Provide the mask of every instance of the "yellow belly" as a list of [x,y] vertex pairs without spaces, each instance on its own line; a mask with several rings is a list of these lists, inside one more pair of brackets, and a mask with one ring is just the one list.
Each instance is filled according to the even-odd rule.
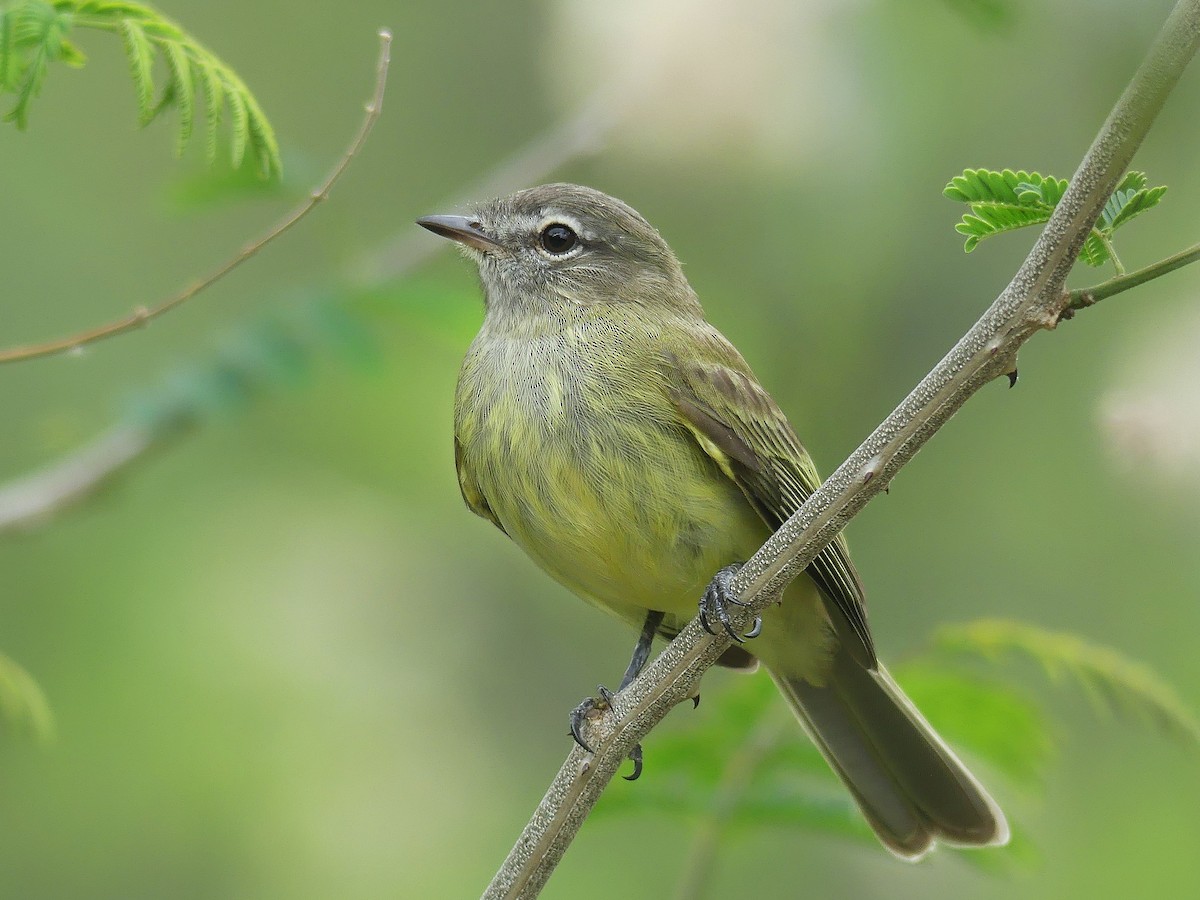
[[[683,423],[651,366],[597,367],[598,354],[573,355],[571,335],[557,334],[542,340],[477,339],[460,375],[456,399],[456,437],[461,448],[459,463],[503,529],[541,568],[574,593],[640,628],[648,609],[666,611],[669,625],[680,627],[694,616],[702,593],[718,569],[753,555],[770,531],[735,484],[703,450]],[[794,673],[815,671],[827,654],[828,626],[815,585],[804,576],[789,590],[785,609],[771,612],[763,636],[748,649]]]

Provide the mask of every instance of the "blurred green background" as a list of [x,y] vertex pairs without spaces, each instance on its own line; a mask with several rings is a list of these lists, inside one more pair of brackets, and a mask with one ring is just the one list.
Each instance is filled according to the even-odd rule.
[[[598,153],[515,177],[587,182],[629,201],[659,227],[682,259],[712,321],[742,348],[826,472],[852,450],[992,300],[1026,252],[1033,232],[996,238],[968,258],[952,228],[963,210],[940,196],[945,182],[967,166],[1020,167],[1069,176],[1172,4],[1164,0],[715,2],[287,3],[171,0],[160,5],[242,74],[277,127],[288,172],[283,195],[204,204],[183,199],[204,177],[201,145],[172,160],[173,116],[141,133],[121,46],[111,35],[79,34],[89,66],[52,71],[27,133],[0,127],[0,344],[55,337],[163,297],[236,250],[317,181],[354,132],[371,87],[378,26],[396,31],[385,116],[327,205],[219,286],[141,332],[0,372],[0,474],[14,479],[72,451],[125,417],[130,400],[177,393],[260,318],[303,322],[315,290],[336,298],[374,279],[417,215],[447,211],[485,173],[604,92],[616,120]],[[258,383],[83,506],[34,531],[0,538],[0,649],[36,677],[56,713],[57,739],[47,747],[15,735],[0,736],[0,896],[19,898],[343,898],[476,896],[492,875],[568,748],[565,713],[599,681],[617,681],[633,636],[564,592],[461,504],[451,454],[451,400],[457,365],[482,315],[472,271],[442,252],[417,275],[348,299],[357,351],[320,348],[290,388]],[[1025,348],[1019,387],[988,386],[848,529],[885,660],[915,654],[938,624],[1000,614],[1079,633],[1148,662],[1199,707],[1200,481],[1200,271],[1187,270],[1107,302]],[[1200,881],[1197,756],[1127,723],[1097,720],[1080,697],[1015,668],[1009,674],[1046,694],[1061,748],[1038,793],[983,775],[1039,858],[1012,873],[985,873],[944,852],[915,867],[839,839],[778,828],[742,833],[722,849],[710,896],[1065,898],[1186,895]],[[545,892],[546,897],[671,897],[692,840],[687,820],[609,817],[588,824]],[[1134,268],[1197,241],[1200,71],[1189,72],[1134,163],[1171,189],[1163,206],[1118,237],[1124,261]],[[1090,269],[1071,276],[1076,287],[1107,277]],[[706,682],[718,705],[723,672]]]

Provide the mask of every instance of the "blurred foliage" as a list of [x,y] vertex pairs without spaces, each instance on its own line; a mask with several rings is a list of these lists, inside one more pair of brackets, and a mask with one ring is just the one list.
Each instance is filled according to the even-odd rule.
[[157,380],[127,397],[126,414],[136,426],[149,427],[159,440],[171,439],[182,428],[194,426],[211,417],[241,411],[273,390],[311,385],[323,359],[342,363],[361,373],[378,373],[382,364],[382,350],[375,331],[381,311],[403,315],[440,331],[462,318],[462,309],[470,309],[471,300],[444,284],[416,276],[393,286],[361,289],[331,288],[325,291],[307,291],[281,298],[276,307],[228,331],[213,350],[171,367]]
[[1003,31],[1014,24],[1019,12],[1016,0],[943,0],[947,5],[965,19],[981,29],[991,31]]
[[[719,849],[713,830],[728,836],[738,831],[771,826],[797,828],[872,845],[877,841],[816,747],[804,736],[768,678],[740,678],[715,698],[716,711],[697,721],[672,720],[647,740],[647,773],[635,790],[608,791],[596,806],[594,815],[603,817],[669,814],[693,823],[705,854],[692,853],[688,866],[698,864],[697,856],[711,857]],[[1036,660],[1054,681],[1067,676],[1085,687],[1093,697],[1110,701],[1102,708],[1119,710],[1199,749],[1200,737],[1194,718],[1165,683],[1146,667],[1074,635],[1044,630],[1031,624],[1004,620],[984,620],[940,628],[930,649],[895,669],[893,674],[922,713],[955,748],[1026,789],[1041,788],[1056,736],[1039,704],[991,670],[983,678],[959,665],[965,657],[996,663],[1009,653],[1023,654]],[[1030,865],[1037,857],[1032,841],[1016,827],[1011,843],[1003,849],[962,851],[963,858],[988,868]]]
[[1123,714],[1129,719],[1149,722],[1164,734],[1194,747],[1200,747],[1200,723],[1171,687],[1147,666],[1129,659],[1114,649],[1094,644],[1077,635],[1063,632],[1053,632],[1023,623],[1005,620],[989,619],[961,625],[943,626],[935,635],[935,645],[941,650],[981,655],[992,661],[1009,656],[1022,656],[1034,661],[1054,680],[1071,679],[1083,687],[1097,710]]
[[[369,37],[382,21],[411,36],[382,128],[343,197],[211,297],[136,337],[4,371],[5,471],[24,472],[106,424],[115,397],[123,421],[153,425],[160,446],[187,430],[191,437],[53,527],[0,543],[4,648],[41,677],[62,725],[53,754],[0,739],[0,868],[14,897],[468,897],[487,879],[565,752],[565,711],[625,650],[627,636],[561,591],[461,508],[448,444],[454,369],[480,317],[477,291],[465,269],[449,262],[401,285],[345,286],[346,261],[413,229],[410,222],[555,124],[579,113],[553,61],[567,18],[631,16],[648,64],[657,46],[688,47],[694,33],[636,10],[540,1],[456,11],[432,0],[305,8],[175,1],[167,9],[218,44],[256,86],[291,154],[325,159],[359,111],[359,88],[335,72],[371,57]],[[970,321],[963,292],[981,307],[1012,272],[1002,247],[964,267],[932,188],[969,158],[1044,159],[1061,172],[1075,161],[1159,23],[1146,6],[1055,1],[1029,16],[1002,0],[755,4],[721,22],[754,38],[693,60],[717,72],[769,72],[772,85],[810,65],[788,83],[789,104],[759,122],[711,97],[690,97],[686,73],[661,78],[673,106],[721,123],[722,140],[664,152],[624,121],[606,152],[557,172],[522,169],[524,179],[593,182],[641,208],[680,253],[712,319],[743,349],[819,459],[840,460]],[[669,896],[690,841],[714,833],[725,861],[736,838],[754,836],[754,893],[765,900],[795,897],[798,884],[830,898],[961,896],[1053,898],[1185,893],[1196,883],[1195,760],[1162,755],[1139,734],[1060,718],[1051,697],[1030,698],[979,657],[940,645],[892,670],[948,740],[999,773],[1005,808],[1047,860],[1016,884],[975,870],[1018,863],[1031,847],[953,856],[975,865],[898,867],[876,845],[765,679],[712,673],[700,712],[680,711],[647,741],[647,777],[608,791],[597,813],[620,828],[589,827],[553,878],[546,897]],[[1184,276],[1139,304],[1115,305],[1023,357],[1022,391],[980,395],[851,529],[882,643],[903,650],[944,620],[991,610],[1087,629],[1146,657],[1196,699],[1195,498],[1155,495],[1111,463],[1096,408],[1134,362],[1137,333],[1169,325],[1194,304],[1194,283]],[[56,321],[74,327],[193,271],[196,259],[230,252],[263,195],[222,170],[186,185],[179,198],[203,215],[163,220],[162,187],[179,173],[112,125],[127,98],[49,79],[61,118],[4,147],[6,342]],[[1120,710],[1191,733],[1135,666],[1100,664],[1089,645],[1056,663]],[[26,56],[16,52],[10,2],[0,30],[1,80],[28,107],[51,61],[78,62],[67,19],[43,20]],[[1186,80],[1143,152],[1185,197],[1195,194],[1194,123],[1184,114],[1197,90]],[[4,667],[4,732],[30,728],[40,691]],[[1163,246],[1194,225],[1192,210],[1171,204],[1128,238]],[[780,163],[756,156],[755,128],[772,134],[786,114],[805,121]],[[745,866],[702,868],[713,896],[746,891]],[[865,208],[876,220],[908,223],[872,236],[872,265],[853,263]],[[1070,642],[1011,639],[999,655],[1054,658]],[[995,58],[1002,41],[1005,78],[946,78]],[[168,87],[182,71],[144,26]],[[589,26],[580,69],[610,32]],[[190,57],[193,112],[206,91]],[[1158,616],[1143,615],[1129,597],[1154,596]],[[129,61],[137,80],[146,72],[145,44]],[[746,67],[739,45],[774,64]],[[703,20],[712,5],[696,2],[684,18]],[[604,48],[626,66],[629,45]],[[828,94],[834,118],[810,99]]]
[[50,707],[40,687],[27,671],[7,656],[0,654],[0,734],[28,734],[38,741],[47,743],[54,737],[54,720]]
[[[948,183],[943,193],[949,199],[970,204],[971,213],[965,215],[955,230],[967,236],[963,249],[969,253],[986,237],[1046,222],[1068,187],[1068,180],[1027,171],[968,169]],[[1157,205],[1167,190],[1165,186],[1147,187],[1147,177],[1143,172],[1129,171],[1105,204],[1098,221],[1080,251],[1080,259],[1095,268],[1111,260],[1120,275],[1124,270],[1112,247],[1112,233],[1135,217]]]
[[[121,35],[137,97],[140,123],[147,126],[168,108],[178,109],[177,153],[181,155],[191,135],[200,97],[204,100],[206,153],[210,162],[216,159],[219,128],[224,111],[228,110],[230,122],[231,164],[239,169],[248,149],[264,178],[278,175],[281,168],[277,137],[256,99],[237,73],[188,33],[156,10],[140,4],[102,0],[14,0],[0,7],[0,93],[16,94],[15,107],[4,117],[22,129],[27,127],[30,102],[41,92],[52,62],[81,67],[87,58],[67,36],[73,28],[89,28]],[[165,59],[166,83],[156,101],[154,75],[156,59]]]

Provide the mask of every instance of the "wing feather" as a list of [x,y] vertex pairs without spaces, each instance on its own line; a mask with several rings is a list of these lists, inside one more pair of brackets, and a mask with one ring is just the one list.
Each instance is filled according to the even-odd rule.
[[[723,472],[734,481],[770,528],[777,529],[821,484],[817,470],[779,407],[754,377],[736,349],[714,330],[707,332],[703,359],[685,363],[674,357],[668,361],[683,378],[670,380],[680,386],[672,392],[672,400],[701,447],[719,464]],[[850,652],[862,664],[873,668],[877,662],[867,619],[862,584],[851,560],[845,538],[840,534],[809,566],[808,572],[821,591],[836,628]]]
[[467,467],[464,463],[462,446],[457,437],[454,441],[455,462],[461,494],[468,508],[477,515],[490,521],[498,528],[507,535],[505,529],[493,512]]

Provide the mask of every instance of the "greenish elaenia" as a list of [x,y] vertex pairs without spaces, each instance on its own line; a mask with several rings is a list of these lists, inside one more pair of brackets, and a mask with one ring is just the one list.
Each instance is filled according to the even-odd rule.
[[[730,574],[816,489],[820,476],[782,412],[732,344],[710,325],[672,250],[653,227],[627,204],[590,188],[551,183],[477,206],[467,215],[426,216],[419,224],[458,243],[479,268],[486,304],[485,319],[462,364],[455,399],[455,454],[462,494],[471,510],[495,524],[552,577],[589,602],[644,630],[626,680],[635,675],[655,634],[670,638],[696,613],[698,601],[706,626],[729,628]],[[918,858],[938,840],[963,846],[1005,843],[1009,831],[1001,810],[877,662],[858,575],[841,536],[787,590],[782,601],[724,654],[723,664],[747,668],[763,664],[882,842],[901,857]]]

